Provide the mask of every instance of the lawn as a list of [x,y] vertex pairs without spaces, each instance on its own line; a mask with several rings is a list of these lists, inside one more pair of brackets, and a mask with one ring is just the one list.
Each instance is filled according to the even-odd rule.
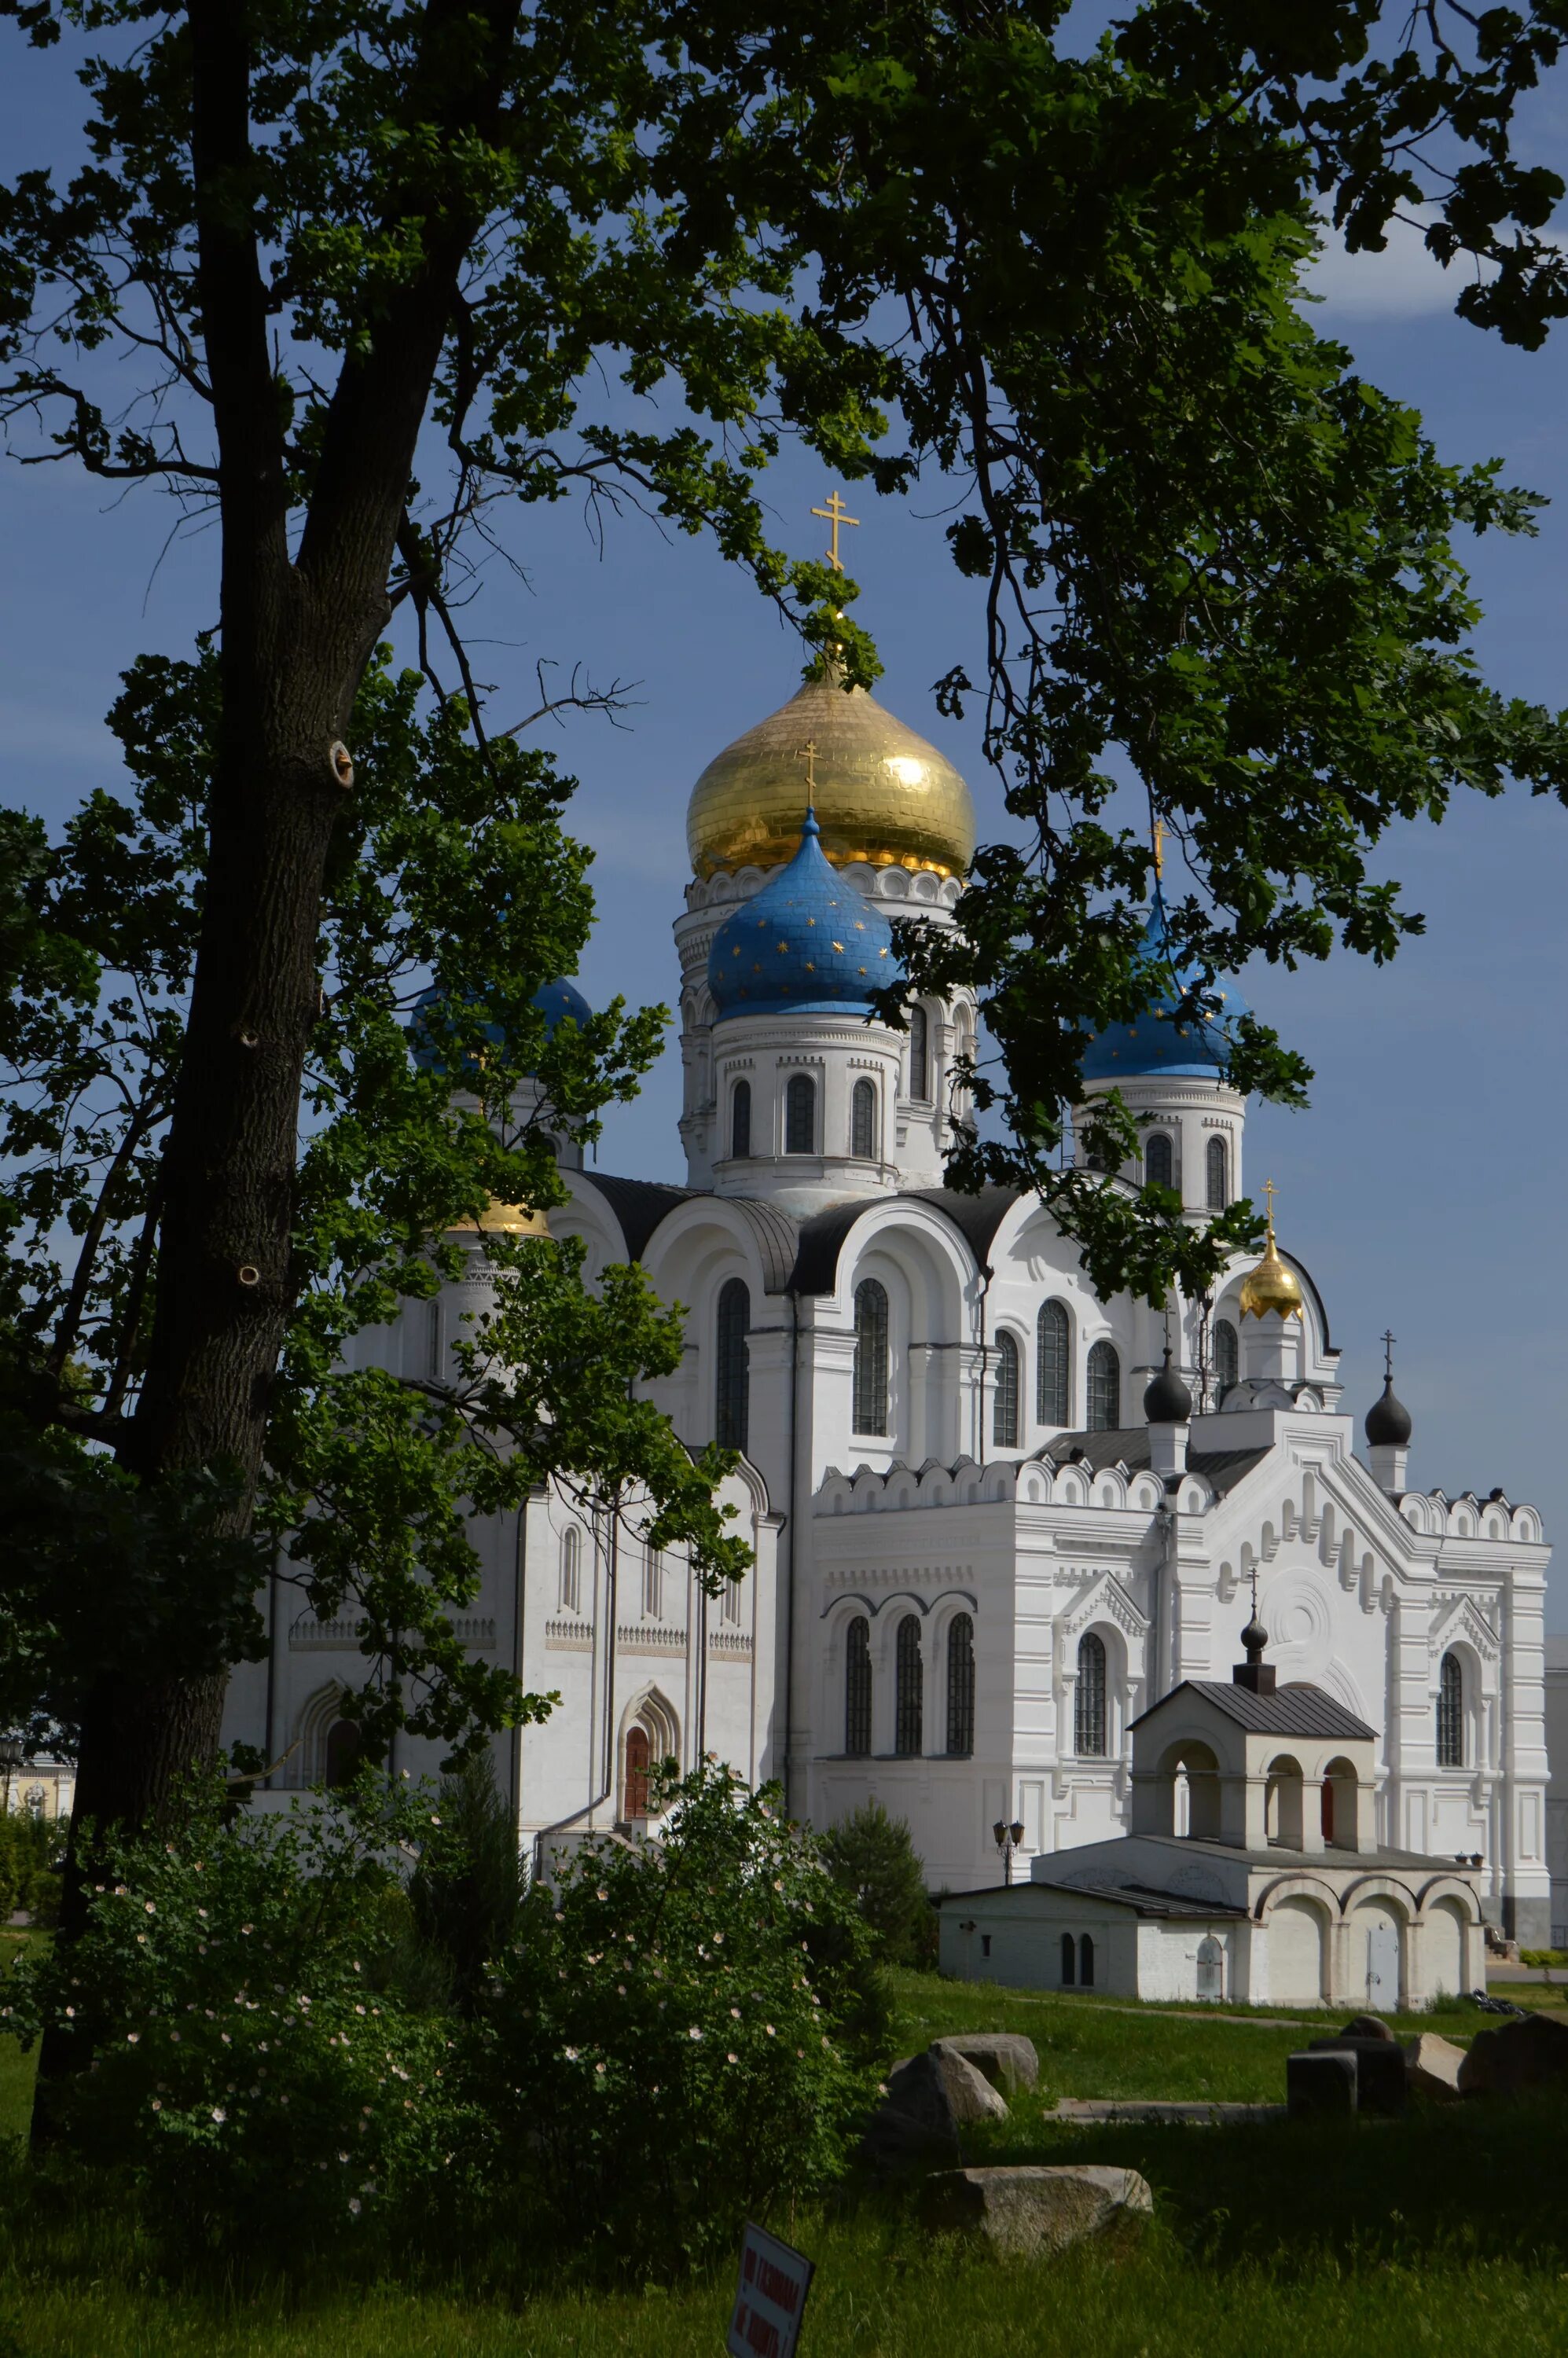
[[[1157,2221],[1137,2253],[1119,2260],[1091,2249],[1043,2269],[976,2261],[923,2234],[910,2196],[850,2196],[821,2211],[772,2223],[813,2254],[818,2268],[802,2344],[806,2358],[1189,2358],[1322,2357],[1379,2342],[1448,2358],[1498,2342],[1524,2354],[1568,2347],[1568,2242],[1560,2195],[1567,2142],[1562,2110],[1468,2106],[1337,2132],[1278,2122],[1239,2129],[1062,2126],[1045,2115],[1057,2094],[1280,2098],[1284,2058],[1302,2033],[1249,2013],[1215,2023],[1174,2008],[1127,2008],[1089,1995],[1014,1993],[902,1974],[895,1986],[901,2053],[945,2030],[997,2027],[1027,2031],[1042,2053],[1042,2091],[973,2141],[972,2159],[1121,2162],[1141,2169],[1156,2191]],[[730,2293],[724,2278],[654,2295],[590,2291],[550,2275],[548,2258],[507,2235],[461,2261],[400,2254],[396,2277],[324,2288],[277,2280],[167,2288],[131,2220],[59,2195],[30,2202],[19,2153],[0,2212],[0,2358],[719,2358]],[[21,2084],[15,2063],[0,2066],[0,2096],[16,2120]],[[1439,2025],[1468,2038],[1485,2017],[1455,2008]]]

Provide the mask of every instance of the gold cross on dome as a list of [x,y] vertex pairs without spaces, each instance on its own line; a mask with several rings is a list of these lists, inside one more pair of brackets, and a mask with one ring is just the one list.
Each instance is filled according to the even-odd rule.
[[858,529],[860,521],[849,515],[838,492],[835,488],[824,507],[813,507],[811,514],[831,522],[831,547],[825,555],[827,561],[834,571],[841,573],[845,570],[839,556],[839,530],[842,524]]
[[1164,827],[1162,822],[1156,817],[1153,825],[1153,860],[1155,875],[1157,882],[1162,877]]
[[815,763],[817,750],[814,739],[808,739],[797,751],[806,763],[808,807],[814,809],[816,783],[815,775]]
[[1276,1191],[1274,1184],[1271,1178],[1266,1181],[1267,1216],[1268,1226],[1271,1238],[1273,1223],[1273,1201]]

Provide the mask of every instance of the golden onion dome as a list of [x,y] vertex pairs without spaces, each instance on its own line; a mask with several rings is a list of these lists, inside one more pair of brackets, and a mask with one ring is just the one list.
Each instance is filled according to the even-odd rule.
[[1270,1312],[1277,1312],[1283,1319],[1293,1315],[1304,1322],[1304,1310],[1301,1284],[1295,1273],[1281,1258],[1276,1245],[1272,1216],[1272,1182],[1267,1187],[1270,1201],[1265,1253],[1243,1281],[1239,1292],[1240,1315],[1252,1314],[1260,1318]]
[[710,762],[697,782],[687,809],[687,839],[695,874],[702,879],[751,865],[768,869],[789,860],[800,845],[808,744],[814,752],[815,805],[823,852],[838,867],[854,860],[962,878],[974,856],[977,821],[968,784],[946,756],[859,687],[845,691],[841,674],[830,665],[809,678],[784,707],[748,730]]
[[545,1212],[524,1206],[505,1204],[492,1196],[477,1220],[467,1220],[455,1223],[451,1233],[473,1232],[514,1235],[547,1236],[549,1232]]

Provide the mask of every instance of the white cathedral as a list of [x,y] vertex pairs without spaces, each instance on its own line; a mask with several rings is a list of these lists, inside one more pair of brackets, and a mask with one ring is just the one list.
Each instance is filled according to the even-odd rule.
[[[1358,1833],[1336,1826],[1336,1781],[1270,1802],[1269,1842],[1464,1861],[1488,1918],[1528,1942],[1550,1938],[1542,1617],[1548,1552],[1536,1511],[1507,1498],[1406,1488],[1410,1419],[1386,1385],[1358,1456],[1323,1295],[1286,1249],[1241,1258],[1206,1300],[1100,1300],[1042,1205],[1011,1190],[962,1196],[942,1184],[957,1099],[951,1068],[976,1038],[972,1001],[915,1006],[906,1033],[871,1018],[865,993],[892,970],[891,919],[954,925],[976,835],[969,789],[947,760],[865,693],[819,676],[708,764],[688,805],[691,881],[674,929],[680,964],[686,1185],[606,1175],[560,1141],[570,1200],[547,1224],[586,1242],[588,1274],[631,1260],[687,1315],[684,1366],[656,1394],[685,1441],[721,1440],[742,1453],[727,1489],[756,1566],[721,1602],[708,1602],[680,1559],[648,1555],[613,1515],[542,1489],[521,1514],[475,1527],[484,1586],[457,1627],[465,1642],[561,1700],[546,1723],[496,1740],[496,1770],[533,1855],[585,1832],[649,1826],[649,1763],[717,1753],[753,1781],[781,1778],[792,1813],[825,1828],[872,1796],[910,1826],[933,1890],[1000,1882],[1000,1827],[1022,1872],[1130,1830],[1133,1722],[1184,1682],[1227,1681],[1255,1597],[1280,1685],[1317,1687],[1374,1735]],[[1141,1159],[1119,1177],[1173,1184],[1195,1221],[1246,1192],[1246,1103],[1227,1083],[1223,1006],[1197,1020],[1167,953],[1157,892],[1147,943],[1166,985],[1152,1012],[1095,1041],[1085,1077],[1121,1090],[1141,1130]],[[282,1761],[262,1806],[342,1773],[354,1749],[341,1698],[364,1676],[352,1620],[319,1623],[273,1586],[269,1659],[235,1673],[226,1731]],[[481,1233],[470,1235],[466,1277],[355,1343],[360,1360],[428,1378],[494,1283]],[[400,1739],[396,1766],[434,1772],[440,1747]],[[557,1018],[584,1007],[569,983],[540,995]]]

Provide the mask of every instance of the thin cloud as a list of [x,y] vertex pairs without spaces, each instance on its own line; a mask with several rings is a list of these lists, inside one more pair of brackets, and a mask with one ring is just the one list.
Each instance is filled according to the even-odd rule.
[[1323,312],[1345,319],[1395,320],[1451,312],[1476,264],[1465,254],[1444,268],[1424,245],[1424,223],[1436,216],[1436,208],[1423,208],[1416,220],[1395,219],[1388,225],[1386,248],[1381,253],[1348,252],[1338,233],[1325,226],[1323,252],[1303,276],[1308,291],[1320,298]]

